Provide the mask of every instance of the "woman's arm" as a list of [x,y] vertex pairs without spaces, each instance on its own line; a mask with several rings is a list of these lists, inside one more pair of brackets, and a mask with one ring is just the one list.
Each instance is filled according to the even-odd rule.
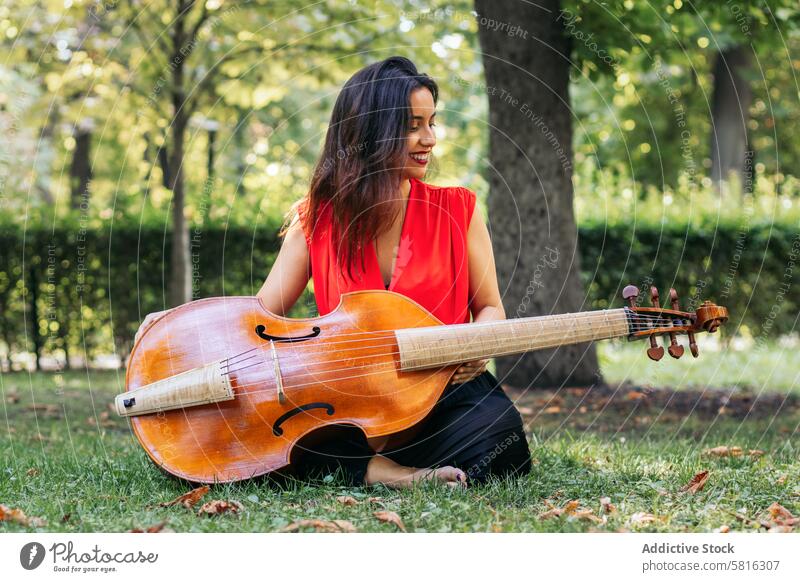
[[284,240],[277,257],[265,281],[257,295],[267,310],[279,316],[284,316],[290,310],[304,290],[310,278],[310,261],[307,243],[299,220],[296,216],[285,235]]
[[469,276],[469,282],[471,303],[470,307],[474,322],[506,319],[498,284],[495,263],[491,241],[487,227],[476,205],[467,233]]
[[[470,308],[474,322],[501,320],[505,320],[505,312],[503,307],[498,285],[492,246],[487,227],[476,205],[467,233],[470,297],[471,301]],[[456,371],[451,380],[451,384],[459,384],[471,380],[484,372],[489,359],[482,359],[464,363]]]

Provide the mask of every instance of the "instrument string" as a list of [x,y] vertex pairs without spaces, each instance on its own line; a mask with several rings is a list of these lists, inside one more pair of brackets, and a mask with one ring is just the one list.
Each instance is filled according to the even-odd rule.
[[[315,338],[302,342],[286,342],[294,344],[292,351],[306,352],[302,355],[312,356],[339,345],[356,343],[371,342],[382,339],[394,339],[396,332],[401,330],[377,330],[375,331],[342,333],[332,334],[320,339]],[[654,328],[648,323],[663,322],[663,318],[656,316],[645,316],[646,322],[634,321],[633,325],[629,325],[629,330],[633,332],[649,330]],[[585,312],[578,315],[570,315],[571,319],[564,317],[557,319],[550,319],[541,321],[542,324],[557,321],[578,324],[599,312]],[[257,346],[226,358],[227,365],[237,364],[256,355],[254,354],[245,359],[234,362],[233,360],[256,350],[266,352],[266,346]],[[362,339],[349,339],[337,341],[326,341],[330,338],[343,337],[363,336],[368,335],[373,337]],[[498,323],[497,321],[466,324],[472,329]],[[442,332],[437,326],[433,326],[428,329]],[[409,330],[420,330],[426,328],[402,328]],[[567,330],[557,330],[556,333],[562,334]],[[503,321],[519,321],[517,320],[499,320]],[[608,322],[596,322],[600,324]]]
[[[370,365],[347,369],[366,369],[364,368],[379,369],[375,372],[362,373],[351,376],[336,376],[330,379],[338,381],[348,379],[355,379],[378,374],[382,374],[391,369],[398,369],[394,363],[387,363],[383,364],[371,364]],[[297,384],[284,384],[285,390],[315,385],[327,381],[315,376],[316,381]],[[264,392],[275,392],[275,387],[255,389],[238,393],[242,395],[251,394],[256,394]],[[462,360],[455,360],[451,362],[440,364],[438,368],[434,367],[424,369],[432,371],[438,371],[450,365],[462,363]],[[247,383],[237,385],[241,388],[252,386],[259,386],[263,385],[263,381]],[[292,379],[306,375],[314,375],[312,374],[293,374]],[[597,338],[598,340],[611,339],[618,336],[613,335],[603,338]],[[512,352],[508,354],[498,354],[498,356],[507,355],[511,355],[516,352]],[[422,371],[422,369],[406,370],[404,371]],[[335,372],[335,370],[325,370],[322,372]]]
[[[308,367],[306,372],[299,372],[294,368],[291,376],[292,380],[306,376],[311,376],[315,378],[314,382],[295,384],[286,387],[295,388],[319,383],[325,381],[324,375],[340,373],[341,367],[328,368]],[[385,370],[398,368],[394,362],[385,363],[370,363],[360,366],[349,366],[345,369],[351,370],[380,369],[376,372],[344,377],[335,377],[336,380],[351,379],[381,373]],[[329,360],[322,364],[331,364],[351,360],[364,361],[375,358],[384,358],[400,354],[400,350],[384,352],[378,354],[358,356],[336,360]],[[546,334],[538,334],[526,337],[520,336],[516,339],[531,339],[535,338],[548,340],[565,335],[562,329]],[[439,368],[464,362],[463,357],[452,361],[438,364]],[[427,348],[411,348],[406,352],[412,356],[416,353],[427,352]],[[246,387],[256,385],[263,385],[264,379],[254,382],[238,384],[239,387]],[[591,341],[595,341],[620,337],[617,333],[595,339]],[[284,366],[288,363],[285,356],[290,354],[296,356],[289,351],[288,354],[282,354],[282,362]],[[493,357],[518,353],[518,349],[510,352],[497,354]],[[396,345],[394,342],[373,347],[391,347]],[[245,367],[248,368],[257,365],[267,365],[267,362],[263,361]],[[232,374],[241,370],[230,370],[224,374]],[[268,388],[264,391],[274,390],[274,388]],[[300,360],[301,364],[307,360]],[[577,340],[581,341],[589,341],[591,340]]]
[[[249,360],[257,355],[254,354],[244,359],[231,364],[223,364],[224,373],[228,374],[235,373],[248,368],[264,363],[264,360],[257,360],[246,365],[240,366]],[[547,340],[553,337],[563,336],[564,334],[575,330],[558,330],[532,335],[522,335],[514,336],[513,339],[523,340],[536,339],[543,339]],[[288,357],[293,357],[298,360],[302,355],[303,359],[331,350],[321,349],[315,353],[308,354],[308,353],[299,354],[288,348],[281,349],[280,359],[285,363]],[[383,357],[401,353],[398,351],[392,351],[390,352],[382,352],[378,354],[356,356],[340,359],[342,360],[329,360],[325,363],[330,363],[349,360],[367,359],[371,357]],[[395,346],[397,342],[393,341],[392,342],[383,344],[376,344],[368,346],[362,349],[376,349]],[[265,348],[258,347],[260,354],[265,357],[269,357]],[[394,340],[395,336],[392,334],[380,339],[390,339]],[[337,342],[329,342],[325,345],[332,345]],[[319,346],[317,347],[323,348],[326,346]],[[615,335],[610,337],[620,337]],[[354,348],[344,348],[347,349],[356,349]],[[232,366],[239,366],[235,368]]]

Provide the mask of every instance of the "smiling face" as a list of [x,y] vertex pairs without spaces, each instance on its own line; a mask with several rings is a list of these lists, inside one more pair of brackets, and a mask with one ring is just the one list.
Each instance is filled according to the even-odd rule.
[[402,170],[403,174],[403,179],[414,178],[421,180],[425,175],[431,152],[436,143],[434,128],[436,111],[432,93],[426,88],[419,88],[411,92],[410,97],[411,123],[409,132],[407,136],[407,149],[408,153],[405,164]]

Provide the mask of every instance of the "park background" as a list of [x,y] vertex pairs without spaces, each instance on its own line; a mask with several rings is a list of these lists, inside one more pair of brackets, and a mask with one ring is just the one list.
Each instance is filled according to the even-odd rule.
[[[395,54],[406,56],[439,82],[436,158],[426,182],[473,188],[490,228],[508,317],[619,307],[624,285],[675,287],[687,309],[708,298],[728,307],[732,318],[715,337],[702,337],[699,357],[649,363],[642,342],[581,346],[497,360],[494,368],[528,421],[534,459],[545,468],[523,486],[505,484],[480,499],[454,500],[441,492],[387,496],[415,530],[536,530],[653,528],[658,531],[752,528],[776,501],[797,512],[799,465],[797,447],[799,373],[800,141],[791,129],[800,116],[800,9],[791,1],[694,3],[689,1],[373,2],[23,0],[0,3],[0,128],[0,363],[4,413],[4,470],[0,498],[46,520],[49,530],[122,530],[158,523],[179,529],[241,529],[241,522],[200,522],[155,508],[128,511],[136,496],[183,489],[148,465],[126,423],[109,414],[108,402],[124,388],[124,363],[144,315],[203,297],[256,294],[280,246],[277,233],[291,204],[304,194],[317,161],[334,100],[346,79],[362,66]],[[231,489],[243,505],[261,508],[250,529],[281,529],[301,518],[342,519],[341,511],[361,511],[361,530],[379,529],[359,491],[349,492],[356,504],[320,503],[327,494],[298,487],[287,495],[253,484]],[[686,505],[676,490],[708,465],[704,451],[725,445],[734,451],[713,460],[711,499]],[[290,315],[315,315],[311,284]],[[603,519],[575,517],[574,499]],[[541,520],[550,505],[571,510]],[[620,512],[603,513],[609,495]]]

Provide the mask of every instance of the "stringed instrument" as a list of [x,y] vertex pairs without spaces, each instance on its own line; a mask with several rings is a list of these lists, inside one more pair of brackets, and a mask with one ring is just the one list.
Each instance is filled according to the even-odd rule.
[[680,311],[676,291],[670,290],[671,309],[661,308],[655,287],[651,289],[652,307],[637,306],[638,289],[631,285],[622,292],[629,305],[624,308],[486,322],[444,325],[413,300],[392,291],[360,291],[343,294],[337,309],[321,317],[301,319],[282,318],[267,311],[257,297],[220,297],[197,300],[175,308],[151,323],[135,344],[128,363],[125,392],[114,399],[117,413],[130,419],[134,433],[152,460],[168,473],[195,483],[236,482],[290,466],[293,449],[328,425],[347,424],[361,428],[377,452],[403,442],[427,416],[462,362],[616,337],[649,338],[648,356],[656,361],[664,355],[664,348],[657,345],[656,336],[668,336],[668,352],[677,359],[684,353],[675,336],[687,333],[692,354],[698,355],[695,332],[713,332],[729,317],[725,308],[706,301],[693,312]]

